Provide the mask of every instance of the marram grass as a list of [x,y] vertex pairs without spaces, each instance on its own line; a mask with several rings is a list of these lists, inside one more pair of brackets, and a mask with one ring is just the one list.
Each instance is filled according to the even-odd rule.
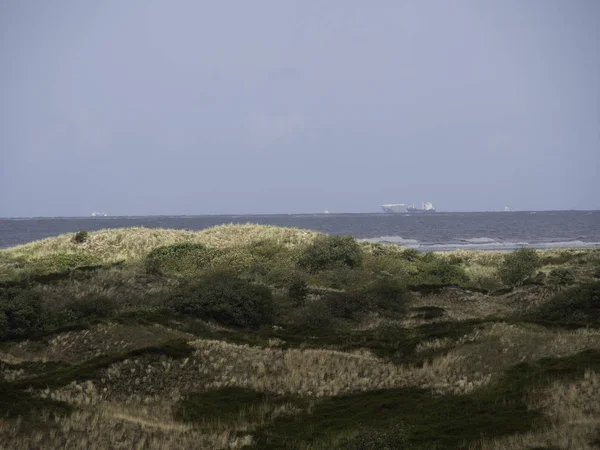
[[222,225],[199,231],[192,231],[169,229],[152,229],[140,227],[113,229],[107,229],[91,232],[87,241],[79,244],[74,241],[72,233],[44,239],[6,249],[0,251],[0,258],[7,257],[32,259],[60,253],[88,253],[100,258],[105,262],[111,262],[123,260],[135,260],[143,257],[151,250],[157,247],[181,243],[198,243],[214,248],[223,248],[245,246],[266,241],[292,248],[312,241],[319,233],[314,231],[263,225],[246,224],[244,225]]
[[[529,284],[505,287],[497,274],[506,253],[462,250],[425,256],[390,244],[359,243],[364,259],[359,267],[333,265],[315,274],[304,272],[297,259],[321,233],[298,229],[248,224],[220,226],[200,231],[135,228],[92,231],[83,242],[75,242],[74,233],[0,250],[0,327],[27,327],[27,320],[39,319],[31,307],[41,299],[47,308],[47,328],[0,341],[0,449],[49,448],[225,449],[242,448],[346,449],[362,429],[374,440],[365,449],[403,447],[380,445],[388,430],[398,428],[414,449],[599,449],[600,332],[594,318],[596,297],[590,296],[589,308],[583,310],[579,302],[560,302],[586,283],[599,283],[600,249],[559,249],[540,251],[536,276],[559,268],[570,271],[574,285],[560,285],[542,277]],[[149,272],[146,257],[154,248],[185,243],[200,244],[216,257],[211,263],[252,283],[272,288],[276,319],[257,330],[242,329],[175,313],[169,308],[172,296],[189,282],[215,280],[203,265],[183,274],[184,259],[170,271]],[[358,321],[342,321],[326,294],[336,292],[341,300],[364,301],[364,287],[385,278],[422,284],[440,280],[439,290],[416,289],[399,300],[405,308],[399,317],[373,310]],[[553,298],[556,312],[567,306],[581,319],[568,327],[553,315],[540,316]],[[301,280],[309,287],[302,303],[289,299],[289,284]],[[398,289],[385,292],[396,299]],[[232,306],[222,300],[216,307]]]

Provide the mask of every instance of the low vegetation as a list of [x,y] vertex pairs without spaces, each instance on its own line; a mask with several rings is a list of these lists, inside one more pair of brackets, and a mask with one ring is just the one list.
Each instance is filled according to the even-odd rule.
[[148,449],[170,448],[327,449],[590,449],[598,447],[600,376],[600,249],[543,251],[419,253],[415,250],[293,229],[251,225],[231,226],[200,231],[128,229],[81,232],[0,250],[0,442],[8,448],[83,448],[103,446]]

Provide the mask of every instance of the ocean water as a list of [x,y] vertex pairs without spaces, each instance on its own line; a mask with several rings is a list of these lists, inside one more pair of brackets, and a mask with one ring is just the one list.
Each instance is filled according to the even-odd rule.
[[352,235],[357,238],[377,242],[387,242],[424,251],[440,251],[460,249],[493,250],[507,250],[523,247],[540,248],[581,248],[600,247],[600,211],[546,211],[542,212],[505,212],[439,213],[424,215],[392,214],[341,214],[193,216],[102,217],[76,218],[48,218],[0,219],[0,249],[52,236],[84,230],[92,231],[101,229],[140,226],[152,228],[170,228],[192,230],[199,230],[221,224],[236,224],[252,223],[311,229],[332,234]]

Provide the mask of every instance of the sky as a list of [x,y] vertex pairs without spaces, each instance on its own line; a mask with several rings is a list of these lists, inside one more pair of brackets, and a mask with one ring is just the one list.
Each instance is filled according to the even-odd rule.
[[600,2],[596,0],[373,0],[225,1],[173,0],[55,0],[47,2],[7,0],[0,3],[0,217],[87,216],[98,210],[114,215],[247,214],[380,211],[380,204],[430,201],[441,211],[497,210],[600,209]]

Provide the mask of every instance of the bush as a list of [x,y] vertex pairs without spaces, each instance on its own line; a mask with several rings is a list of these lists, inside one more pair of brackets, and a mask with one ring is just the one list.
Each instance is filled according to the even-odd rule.
[[533,276],[540,264],[540,258],[538,252],[534,249],[522,248],[506,255],[499,269],[499,274],[503,283],[507,285],[517,285],[522,284]]
[[357,435],[343,447],[348,450],[400,450],[409,449],[408,438],[408,434],[403,424],[396,424],[388,428],[369,428],[361,427]]
[[351,268],[359,267],[362,263],[363,256],[361,248],[355,239],[350,236],[319,236],[316,240],[303,251],[298,260],[298,266],[306,270],[311,273],[315,273],[324,270],[344,266]]
[[288,289],[288,293],[289,297],[293,300],[297,306],[302,306],[305,302],[309,292],[307,283],[303,280],[299,280],[294,282],[290,285]]
[[318,329],[329,329],[334,328],[336,320],[332,313],[329,305],[327,304],[325,299],[310,301],[300,309],[296,310],[292,321],[293,325],[304,331]]
[[110,317],[116,314],[118,310],[118,305],[116,301],[109,297],[99,295],[81,299],[75,300],[67,304],[59,314],[59,319],[62,325],[70,324],[89,320]]
[[481,276],[475,280],[476,286],[486,291],[491,292],[498,290],[502,288],[502,283],[496,277],[490,276]]
[[413,262],[419,259],[420,253],[417,249],[408,248],[402,251],[402,257],[406,260],[410,262]]
[[332,317],[353,320],[359,319],[369,312],[369,305],[361,296],[355,293],[337,292],[333,291],[325,294],[322,300],[327,306],[329,312]]
[[461,286],[466,284],[470,280],[464,269],[457,261],[449,259],[440,259],[431,253],[427,253],[417,264],[418,271],[415,278],[413,278],[413,284],[417,284],[437,286],[443,286],[454,285]]
[[551,270],[547,278],[549,283],[552,284],[562,286],[569,285],[575,283],[575,277],[572,272],[572,271],[566,268],[556,268]]
[[267,287],[254,284],[226,273],[216,273],[182,287],[180,291],[173,296],[169,303],[172,309],[178,313],[217,321],[222,324],[254,329],[272,322],[274,314],[274,302],[271,291]]
[[58,252],[49,255],[31,260],[30,266],[36,275],[45,275],[59,273],[65,273],[81,267],[97,265],[102,262],[98,257],[85,253],[72,253]]
[[407,304],[411,298],[411,294],[399,280],[394,278],[387,277],[376,280],[361,288],[348,292],[328,292],[323,299],[333,317],[341,318],[351,320],[357,320],[369,313],[404,313]]
[[358,296],[362,298],[369,311],[376,312],[392,312],[399,313],[404,312],[407,304],[411,300],[412,296],[404,284],[396,278],[385,277],[375,280],[363,288],[358,292]]
[[89,235],[88,231],[83,230],[76,233],[73,238],[74,242],[80,244],[85,242],[89,239]]
[[216,251],[206,248],[203,244],[185,243],[177,244],[159,247],[154,249],[147,255],[145,263],[147,272],[155,274],[166,275],[170,274],[175,275],[190,276],[197,275],[205,266],[209,264],[216,255]]
[[37,292],[28,289],[8,288],[0,288],[0,339],[9,339],[25,337],[45,330],[47,318],[46,312],[43,306],[41,295]]
[[569,325],[585,326],[587,325],[600,326],[600,282],[592,282],[560,292],[547,302],[540,305],[534,310],[527,314],[527,317],[539,320],[553,322],[560,324]]

